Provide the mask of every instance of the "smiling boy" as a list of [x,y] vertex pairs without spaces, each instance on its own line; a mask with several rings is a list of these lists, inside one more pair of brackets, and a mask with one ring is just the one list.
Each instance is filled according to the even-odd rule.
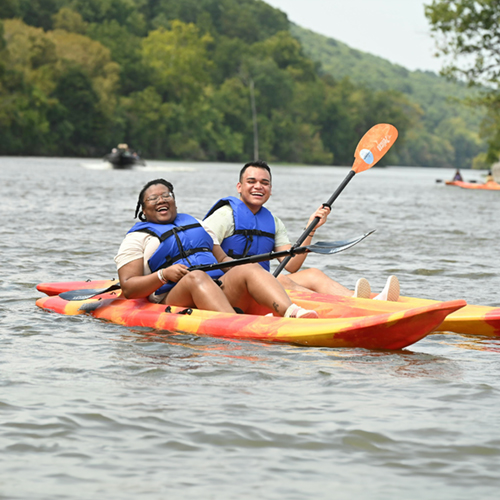
[[[237,187],[239,198],[229,196],[220,200],[209,210],[203,222],[215,233],[222,248],[229,257],[236,258],[270,252],[290,249],[291,245],[284,223],[264,207],[272,192],[272,177],[270,168],[266,162],[260,160],[247,163],[241,170]],[[281,275],[277,278],[287,289],[308,290],[321,293],[368,298],[371,292],[369,283],[363,278],[358,281],[354,292],[346,288],[315,268],[300,270],[308,254],[298,254],[290,259],[285,268],[290,274],[286,276]],[[396,277],[390,276],[384,291],[375,298],[383,300],[397,300],[399,296],[399,284]],[[307,225],[317,216],[320,220],[314,229],[302,244],[309,245],[317,229],[325,223],[331,209],[321,206],[312,214]],[[260,264],[270,272],[270,263],[267,261]]]

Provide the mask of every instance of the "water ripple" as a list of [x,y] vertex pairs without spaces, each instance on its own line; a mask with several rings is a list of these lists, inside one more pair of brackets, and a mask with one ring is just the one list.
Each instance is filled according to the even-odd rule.
[[[371,499],[403,498],[452,500],[497,498],[500,445],[500,339],[442,333],[429,336],[406,350],[380,353],[363,349],[319,349],[207,338],[108,324],[86,316],[66,317],[36,309],[37,282],[116,278],[113,256],[132,222],[138,189],[153,176],[164,175],[175,184],[180,208],[200,218],[217,197],[233,193],[240,165],[151,162],[155,172],[86,169],[78,159],[28,158],[0,158],[3,232],[0,289],[0,387],[2,498],[59,499],[102,498],[155,500],[161,498],[316,499]],[[434,184],[441,170],[377,168],[358,177],[335,203],[331,222],[320,229],[321,241],[340,240],[376,229],[374,234],[354,248],[331,257],[309,255],[306,261],[351,288],[361,275],[369,279],[375,292],[382,289],[389,274],[398,274],[404,295],[450,300],[464,297],[471,304],[499,305],[500,276],[492,252],[497,246],[495,231],[497,216],[492,199]],[[298,237],[309,214],[330,196],[349,171],[345,168],[273,168],[274,193],[268,207],[282,217],[292,238]],[[20,200],[33,210],[21,233],[11,208]],[[37,203],[23,194],[36,191]],[[193,174],[208,181],[193,184]]]

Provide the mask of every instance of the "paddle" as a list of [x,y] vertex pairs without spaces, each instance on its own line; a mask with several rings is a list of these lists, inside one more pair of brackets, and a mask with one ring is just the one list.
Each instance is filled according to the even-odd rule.
[[98,289],[87,289],[71,290],[58,295],[63,299],[69,301],[86,300],[95,296],[117,290],[121,288],[120,283],[116,283],[106,288]]
[[[362,137],[357,146],[354,155],[355,160],[349,173],[327,202],[322,206],[331,208],[332,204],[344,189],[356,173],[362,172],[374,166],[387,152],[392,147],[398,136],[398,131],[393,125],[387,124],[379,124],[374,126]],[[320,220],[317,216],[309,225],[293,246],[292,249],[301,245]],[[284,259],[279,265],[274,272],[275,278],[279,275],[293,255],[291,254]]]
[[[246,257],[225,262],[190,267],[189,271],[198,270],[206,271],[229,268],[250,263],[257,263],[288,255],[293,255],[308,252],[322,254],[324,255],[337,253],[347,249],[355,245],[374,232],[374,230],[352,239],[332,242],[318,242],[312,245],[300,247],[278,252],[273,252]],[[121,288],[120,284],[116,283],[107,288],[99,289],[87,289],[73,290],[61,293],[59,297],[67,301],[71,301],[86,300],[102,294],[110,292]]]
[[318,242],[314,244],[306,246],[294,248],[277,252],[273,252],[245,257],[230,261],[198,266],[194,266],[188,269],[191,271],[197,270],[208,271],[220,269],[224,269],[250,263],[257,263],[285,256],[291,256],[303,253],[316,253],[329,255],[343,251],[355,245],[374,232],[373,230],[359,237],[349,240],[330,242]]
[[[441,179],[436,179],[435,182],[438,183],[448,182],[449,181],[444,181]],[[469,180],[466,182],[472,183],[476,183],[479,181],[475,180],[471,180],[473,179]],[[450,181],[453,182],[457,182],[454,180]],[[460,182],[465,182],[463,181],[457,181]]]

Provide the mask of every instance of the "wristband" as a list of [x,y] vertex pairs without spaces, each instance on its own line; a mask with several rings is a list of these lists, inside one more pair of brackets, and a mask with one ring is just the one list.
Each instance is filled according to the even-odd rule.
[[159,280],[164,284],[168,283],[167,282],[163,275],[162,269],[161,269],[157,271],[157,275]]

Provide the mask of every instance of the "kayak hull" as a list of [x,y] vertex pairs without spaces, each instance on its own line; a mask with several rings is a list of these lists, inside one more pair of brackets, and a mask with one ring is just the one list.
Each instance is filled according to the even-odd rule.
[[[435,328],[435,332],[449,332],[472,335],[496,336],[500,337],[500,307],[493,307],[467,304],[466,306],[450,314]],[[382,311],[389,312],[403,309],[423,307],[441,302],[434,300],[401,296],[397,302],[391,302],[366,299],[356,299],[330,295],[307,292],[298,292],[290,291],[288,295],[295,301],[300,298],[304,299],[314,297],[314,302],[319,303],[330,303],[333,301],[340,305],[345,301],[355,301],[365,312],[365,314],[375,314]],[[308,304],[303,304],[304,308]]]
[[[316,309],[320,315],[320,319],[294,319],[252,314],[237,314],[203,311],[194,309],[187,315],[184,308],[151,303],[146,299],[125,299],[120,297],[120,293],[104,293],[98,297],[85,300],[67,301],[54,294],[37,300],[37,305],[43,309],[67,315],[88,314],[100,319],[123,325],[134,327],[145,327],[157,330],[232,339],[241,339],[294,344],[317,347],[342,347],[391,350],[404,348],[422,339],[434,330],[447,316],[465,305],[464,301],[439,302],[416,308],[408,308],[386,313],[355,316],[359,310],[358,304],[353,303],[350,317],[347,304],[341,308],[345,317],[334,317],[338,306],[317,302]],[[46,290],[50,288],[41,284],[38,289]]]
[[461,188],[468,189],[491,190],[500,190],[500,185],[494,181],[490,181],[483,184],[477,183],[472,183],[461,181],[446,181],[446,185],[456,186]]
[[[335,318],[350,317],[360,317],[388,313],[440,303],[434,300],[408,297],[400,297],[398,302],[375,301],[367,299],[361,299],[308,292],[287,291],[292,300],[307,308],[313,308],[330,307],[329,312],[330,316]],[[466,306],[450,314],[433,331],[447,331],[457,333],[473,335],[500,336],[500,308],[477,305],[466,305]],[[36,287],[39,291],[48,295],[56,295],[69,290],[92,289],[104,289],[119,282],[115,280],[83,281],[70,282],[42,283]],[[264,314],[269,311],[256,309],[251,313]]]

